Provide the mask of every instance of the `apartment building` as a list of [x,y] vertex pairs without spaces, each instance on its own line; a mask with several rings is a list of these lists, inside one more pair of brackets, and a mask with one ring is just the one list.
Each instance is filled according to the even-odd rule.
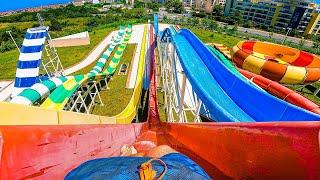
[[297,30],[299,32],[304,35],[313,34],[319,34],[320,18],[319,12],[318,5],[314,3],[304,1],[290,0],[266,0],[262,1],[256,0],[252,1],[246,0],[239,1],[235,0],[227,0],[224,14],[227,15],[234,11],[240,11],[243,16],[243,19],[250,21],[258,25],[272,27],[278,30],[288,30],[288,28]]
[[184,6],[189,7],[194,7],[198,9],[202,10],[209,13],[212,12],[213,7],[216,5],[220,5],[224,6],[226,2],[226,0],[183,0]]

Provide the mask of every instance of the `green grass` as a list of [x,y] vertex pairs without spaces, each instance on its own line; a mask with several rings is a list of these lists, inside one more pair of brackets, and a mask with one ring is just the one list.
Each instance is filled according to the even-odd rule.
[[[123,111],[129,102],[133,93],[133,89],[127,89],[125,88],[127,79],[127,75],[118,75],[119,67],[120,69],[121,64],[129,64],[128,69],[129,70],[131,66],[131,62],[136,48],[136,44],[128,44],[121,59],[120,63],[114,75],[111,80],[110,80],[108,85],[110,89],[106,90],[100,92],[100,95],[104,104],[104,106],[97,105],[93,108],[92,113],[93,114],[104,116],[113,116],[118,114]],[[110,62],[110,59],[107,61]]]
[[83,46],[69,47],[57,48],[58,53],[60,57],[61,62],[64,68],[66,68],[76,64],[82,61],[94,48],[96,46],[112,31],[116,29],[117,28],[110,28],[106,29],[100,29],[94,30],[88,34],[90,34],[90,45]]
[[[296,91],[297,92],[302,95],[313,101],[315,103],[319,105],[320,105],[320,98],[313,94],[313,92],[312,92],[306,88],[302,87],[304,86],[297,85],[293,85],[295,86],[288,86],[288,88],[289,88]],[[313,87],[320,88],[320,82],[316,82],[311,85],[315,86]]]
[[0,60],[0,80],[5,80],[10,79],[12,80],[15,76],[17,63],[18,61],[19,54],[18,50],[13,50],[3,53],[1,53]]
[[[94,47],[98,45],[109,33],[117,28],[97,28],[88,34],[90,34],[90,45],[73,47],[69,47],[57,48],[58,53],[62,64],[64,68],[67,68],[80,62],[94,49]],[[0,80],[7,80],[11,79],[12,80],[15,76],[16,71],[16,67],[18,60],[19,56],[19,52],[16,50],[12,50],[1,54],[0,61],[1,61],[0,66]]]
[[223,44],[227,46],[231,47],[235,46],[238,42],[244,40],[244,39],[238,37],[232,36],[229,35],[216,32],[214,32],[207,30],[199,29],[195,28],[191,28],[191,29],[195,35],[199,37],[199,39],[203,41],[205,43],[216,43]]

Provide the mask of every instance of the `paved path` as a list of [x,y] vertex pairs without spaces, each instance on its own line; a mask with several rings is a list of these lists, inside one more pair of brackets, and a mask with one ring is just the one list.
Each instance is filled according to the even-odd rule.
[[[255,29],[246,28],[242,27],[238,27],[238,31],[243,33],[247,33],[251,34],[256,35],[272,38],[281,41],[283,41],[286,37],[285,35],[276,33],[272,33],[271,37],[269,32]],[[290,41],[294,43],[298,44],[300,43],[302,39],[300,38],[292,37],[288,35],[286,41]],[[305,42],[304,46],[305,45],[307,47],[313,47],[313,42],[309,40],[304,40]]]
[[[257,35],[269,38],[271,38],[275,39],[279,41],[283,41],[286,37],[285,35],[276,33],[272,33],[271,37],[270,34],[270,32],[256,29],[240,27],[240,25],[237,29],[239,32],[246,33],[254,35]],[[288,35],[286,41],[290,41],[294,43],[298,44],[300,43],[302,39],[300,38],[293,37],[289,36]],[[305,42],[304,46],[305,45],[307,47],[313,47],[313,42],[309,40],[304,40]],[[226,23],[220,22],[217,23],[221,26],[226,25]],[[233,27],[234,26],[228,25],[226,26],[231,27]]]

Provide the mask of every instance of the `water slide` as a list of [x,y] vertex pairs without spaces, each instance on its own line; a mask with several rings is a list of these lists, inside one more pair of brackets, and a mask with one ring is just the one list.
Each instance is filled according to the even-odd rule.
[[[141,50],[139,60],[137,75],[136,82],[134,88],[133,94],[128,104],[124,110],[120,113],[114,117],[117,124],[127,124],[131,123],[135,116],[136,116],[140,99],[142,92],[143,83],[145,68],[145,64],[147,49],[149,47],[146,47],[147,43],[147,38],[148,30],[147,25],[145,25],[143,35]],[[149,32],[150,36],[149,39],[153,38],[153,27],[151,26]],[[152,56],[152,53],[149,55]],[[151,44],[150,41],[149,44]]]
[[[179,58],[174,58],[174,62],[173,63],[176,79],[176,83],[175,85],[178,93],[176,97],[177,97],[176,102],[177,102],[176,107],[179,107],[180,99],[180,93],[182,86],[183,82],[183,78],[184,74],[183,69],[179,60],[177,59]],[[197,100],[196,98],[196,94],[194,94],[190,81],[187,78],[186,80],[186,84],[184,98],[184,105],[188,107],[189,108],[196,109]],[[176,34],[179,30],[180,29],[176,26],[170,26],[171,30]],[[170,50],[173,54],[174,52],[171,51],[174,51],[174,48],[172,44],[169,44],[169,52]]]
[[[20,104],[28,105],[32,105],[40,102],[49,96],[49,94],[59,86],[66,82],[67,81],[76,77],[72,76],[63,77],[65,76],[63,76],[61,77],[55,77],[45,81],[38,83],[35,84],[29,88],[24,89],[19,95],[15,97],[9,102]],[[125,28],[124,26],[120,26],[120,30],[119,30],[117,35],[114,40],[109,46],[108,48],[102,55],[95,66],[90,72],[97,74],[97,73],[102,71],[101,67],[102,68],[109,57],[114,50],[115,46],[119,44],[122,40],[124,37]]]
[[230,70],[240,77],[245,77],[255,84],[257,85],[269,93],[283,100],[300,107],[315,113],[320,114],[320,109],[319,105],[318,105],[307,98],[292,90],[282,85],[277,82],[270,80],[260,75],[252,73],[248,71],[238,68],[238,69],[233,65],[229,59],[227,59],[223,53],[227,47],[223,46],[224,45],[220,45],[216,48],[211,46],[208,47],[223,63]]
[[12,97],[14,97],[18,94],[25,88],[28,88],[40,80],[38,79],[39,73],[39,69],[41,62],[42,52],[47,35],[49,27],[43,26],[44,27],[32,28],[28,29],[26,34],[21,48],[20,49],[20,53],[19,60],[17,66],[15,82],[12,94]]
[[[215,121],[231,121],[235,122],[240,121],[255,121],[259,122],[270,121],[318,121],[320,117],[319,115],[312,113],[283,101],[253,86],[248,82],[238,77],[225,67],[218,59],[193,33],[183,28],[178,34],[172,37],[183,67],[188,78],[197,94],[212,114]],[[271,108],[266,108],[267,105]],[[240,94],[239,92],[244,92]]]
[[103,58],[108,56],[103,56],[97,63],[93,69],[87,74],[83,75],[78,75],[74,78],[67,81],[61,86],[57,87],[42,104],[41,107],[48,108],[46,109],[62,110],[68,102],[71,97],[78,88],[83,84],[89,81],[91,81],[97,79],[101,79],[106,77],[110,75],[113,75],[116,69],[119,64],[124,51],[131,36],[132,31],[132,27],[130,26],[125,33],[125,36],[123,41],[119,47],[117,49],[114,56],[105,71],[101,72],[104,68],[107,59]]
[[[193,90],[195,91],[198,96],[206,106],[208,108],[214,119],[224,121],[238,122],[239,121],[255,121],[239,108],[224,92],[217,82],[208,71],[207,68],[195,50],[185,37],[183,37],[180,32],[172,37],[172,39],[174,44],[182,66],[188,79],[192,85]],[[174,34],[171,29],[166,29],[171,33],[169,34]]]
[[[66,83],[62,86],[58,87],[41,106],[47,109],[62,110],[75,90],[84,82],[91,79],[104,77],[107,75],[113,74],[117,67],[119,63],[126,45],[129,39],[131,34],[127,34],[123,42],[119,47],[118,51],[116,52],[114,57],[105,71],[97,75],[90,75],[90,73],[87,75],[79,75],[77,79]],[[136,83],[134,89],[133,94],[128,104],[124,110],[116,116],[112,117],[104,117],[102,116],[98,118],[101,124],[107,123],[128,124],[132,122],[137,113],[138,106],[141,95],[145,68],[146,49],[147,33],[147,26],[145,26],[143,35],[141,52],[140,53],[138,70]]]
[[271,80],[286,84],[306,84],[315,82],[320,79],[320,58],[313,54],[307,52],[277,44],[265,42],[253,41],[241,41],[235,46],[231,50],[232,60],[238,67],[254,73],[259,74]]
[[[198,124],[176,123],[160,123],[159,118],[156,90],[156,75],[154,65],[154,54],[151,54],[151,74],[148,119],[148,123],[138,123],[126,125],[81,125],[74,113],[64,112],[73,115],[68,117],[74,124],[61,126],[40,126],[42,122],[52,117],[50,111],[45,111],[40,108],[0,102],[0,109],[12,112],[16,110],[14,114],[2,114],[1,125],[4,120],[11,120],[20,126],[0,126],[1,161],[0,174],[1,179],[28,179],[32,178],[47,179],[62,179],[72,169],[84,162],[95,158],[110,157],[119,155],[121,146],[125,144],[133,144],[138,150],[142,145],[169,144],[177,150],[186,154],[201,165],[214,179],[239,179],[250,178],[254,179],[284,177],[291,179],[320,179],[320,169],[319,140],[318,136],[320,128],[319,122],[310,122],[290,123],[286,122],[278,123],[205,123]],[[28,125],[20,124],[25,116],[36,121],[37,126],[31,125],[30,120]],[[88,118],[92,122],[96,122],[94,116]],[[29,114],[35,109],[35,117]],[[153,49],[155,43],[150,43]],[[19,116],[22,112],[24,116]]]

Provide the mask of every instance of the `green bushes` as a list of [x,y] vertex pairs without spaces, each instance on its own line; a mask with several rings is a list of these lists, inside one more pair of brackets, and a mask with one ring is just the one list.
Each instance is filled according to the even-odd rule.
[[10,36],[7,32],[7,31],[11,31],[11,34],[15,40],[19,47],[22,43],[24,34],[25,34],[25,30],[23,29],[19,29],[15,27],[8,27],[10,28],[1,29],[0,32],[0,52],[5,52],[13,49],[16,48]]
[[[115,27],[124,24],[146,23],[148,19],[152,18],[151,14],[147,14],[144,8],[125,9],[115,8],[107,12],[99,12],[98,9],[101,6],[96,6],[91,4],[87,4],[83,6],[75,6],[71,4],[57,9],[46,9],[40,12],[45,21],[45,25],[50,26],[50,33],[52,38],[54,38],[84,31],[88,31],[90,32],[95,28],[102,28]],[[11,30],[11,32],[18,45],[21,46],[27,28],[36,27],[38,26],[36,13],[32,12],[25,12],[3,17],[0,18],[0,23],[4,23],[0,28],[0,52],[5,52],[16,48],[9,35],[6,31]]]

